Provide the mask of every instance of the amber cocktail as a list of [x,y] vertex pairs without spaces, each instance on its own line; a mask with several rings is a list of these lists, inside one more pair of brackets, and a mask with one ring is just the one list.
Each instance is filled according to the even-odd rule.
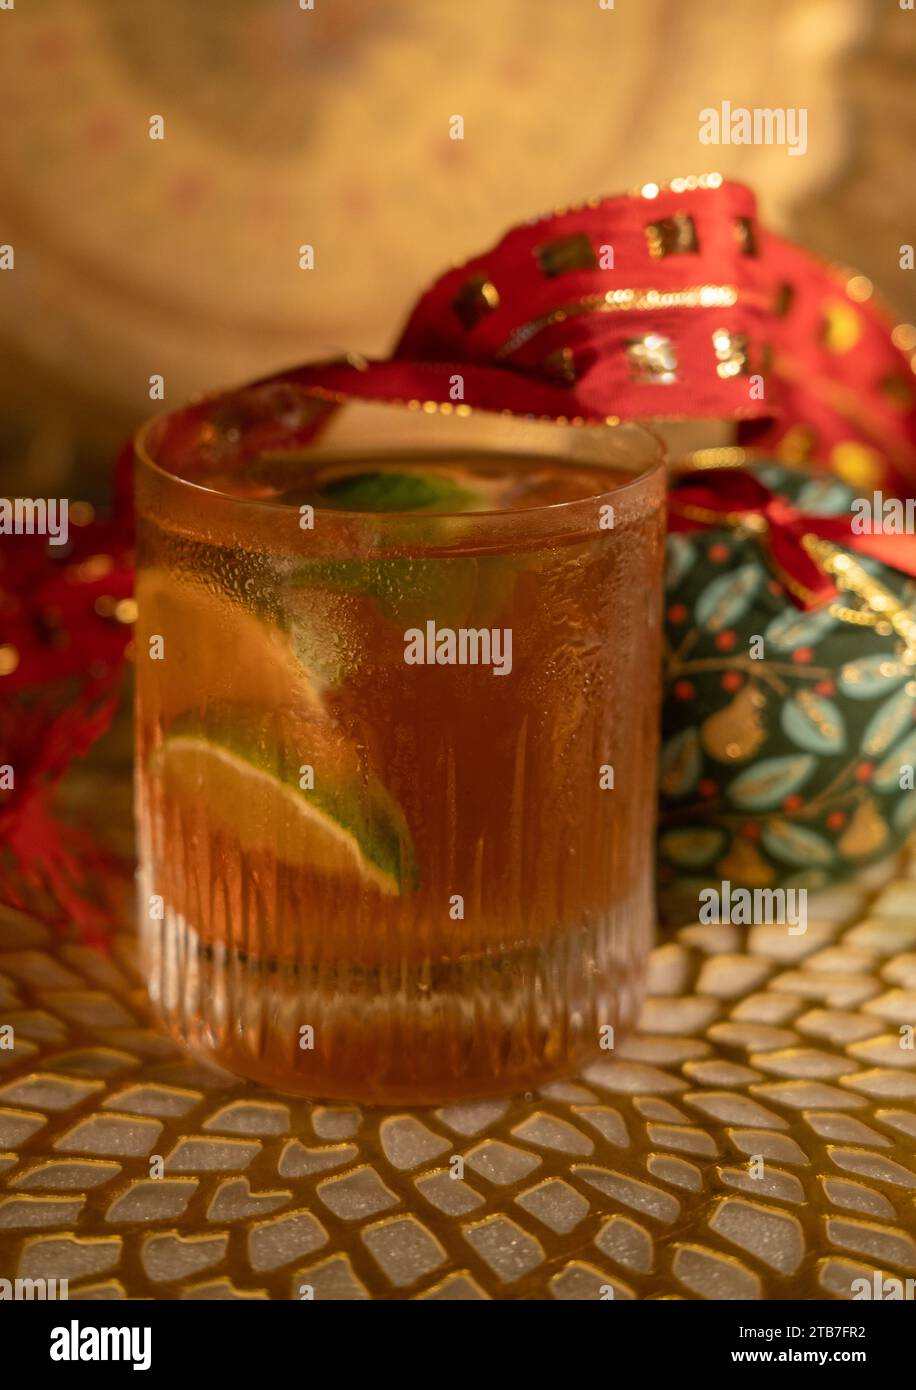
[[501,416],[348,406],[311,448],[284,447],[284,423],[315,408],[292,387],[264,385],[216,401],[177,435],[165,416],[138,438],[137,808],[140,840],[140,924],[149,991],[172,1033],[196,1052],[281,1090],[371,1102],[432,1102],[526,1087],[569,1070],[635,1017],[651,926],[664,482],[657,443],[640,429],[537,424]]

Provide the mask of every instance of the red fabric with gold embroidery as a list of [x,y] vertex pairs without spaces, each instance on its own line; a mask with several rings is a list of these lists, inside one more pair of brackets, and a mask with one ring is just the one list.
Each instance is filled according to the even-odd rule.
[[[852,298],[846,285],[863,280],[831,269],[806,251],[760,227],[752,191],[739,184],[611,198],[514,228],[491,250],[446,273],[420,298],[388,362],[315,364],[287,374],[287,379],[334,396],[452,402],[454,375],[462,376],[464,402],[476,408],[575,419],[731,419],[741,422],[739,439],[778,455],[784,446],[793,459],[836,470],[850,483],[911,496],[916,485],[916,409],[910,360],[891,340],[891,320],[872,302]],[[669,340],[675,364],[670,380],[640,380],[632,349],[648,336]],[[715,338],[730,335],[741,370],[720,373]]]

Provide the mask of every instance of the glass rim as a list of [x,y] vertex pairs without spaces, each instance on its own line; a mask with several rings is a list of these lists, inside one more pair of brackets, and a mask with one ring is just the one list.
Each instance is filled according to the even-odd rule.
[[[352,411],[340,410],[316,440],[292,441],[287,450],[273,443],[263,451],[279,458],[284,453],[306,452],[334,461],[367,447],[390,454],[421,453],[428,461],[438,452],[539,457],[558,466],[583,464],[606,468],[611,475],[607,489],[568,500],[515,509],[457,512],[356,511],[315,507],[313,526],[300,529],[301,508],[272,498],[245,498],[194,481],[167,467],[169,426],[207,413],[227,397],[222,393],[199,400],[192,407],[155,416],[140,426],[133,437],[138,515],[200,539],[202,531],[217,545],[230,533],[242,547],[291,554],[337,554],[343,546],[357,553],[409,555],[525,550],[545,544],[566,544],[594,533],[596,509],[613,505],[615,530],[666,505],[666,454],[663,439],[640,422],[568,422],[481,410],[435,413],[407,409],[403,403],[354,400]],[[351,438],[343,447],[335,435],[350,430]],[[161,454],[154,443],[155,431],[163,431]],[[360,406],[375,412],[370,424]]]
[[[383,522],[388,518],[398,522],[432,514],[443,519],[487,518],[561,511],[622,493],[648,480],[656,471],[665,467],[665,446],[661,436],[643,421],[583,421],[575,424],[549,417],[530,418],[505,411],[497,412],[478,409],[463,415],[449,415],[449,419],[465,421],[473,417],[490,425],[511,419],[520,430],[568,433],[572,440],[592,438],[609,442],[627,436],[652,447],[632,470],[624,460],[582,459],[564,449],[552,454],[494,443],[476,443],[462,447],[457,440],[449,444],[422,444],[416,450],[432,456],[460,453],[532,457],[564,464],[585,462],[632,476],[617,477],[612,485],[601,491],[562,501],[519,508],[440,512],[351,510],[337,507],[322,509],[343,519]],[[270,509],[277,512],[289,512],[294,506],[268,497],[242,497],[188,478],[160,461],[149,442],[152,433],[186,412],[181,409],[149,417],[136,428],[131,438],[135,460],[171,485],[249,509]],[[319,461],[343,460],[363,452],[335,444],[327,445],[320,439],[314,444],[290,446],[289,454],[306,451]],[[393,415],[416,418],[416,414],[400,403],[355,399],[338,407],[369,405],[391,410]],[[414,451],[411,445],[397,445],[377,451],[384,457],[406,457]],[[222,399],[222,392],[184,408],[193,410]],[[279,458],[285,451],[279,446],[268,451]]]

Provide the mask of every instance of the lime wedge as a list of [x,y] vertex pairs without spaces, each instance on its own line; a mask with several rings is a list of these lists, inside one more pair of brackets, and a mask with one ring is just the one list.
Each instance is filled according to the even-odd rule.
[[483,500],[450,478],[432,473],[386,471],[347,474],[326,483],[317,490],[322,505],[358,512],[397,512],[412,513],[433,511],[440,512],[474,510]]
[[142,650],[153,635],[163,639],[163,657],[153,686],[165,720],[219,701],[236,701],[267,709],[291,703],[316,712],[323,702],[313,676],[303,667],[281,627],[247,607],[230,595],[150,568],[137,573],[137,596],[139,611],[137,642]]
[[338,745],[329,745],[314,754],[314,786],[307,790],[300,787],[298,763],[294,769],[275,749],[272,757],[194,731],[192,726],[168,736],[153,761],[167,798],[194,805],[212,832],[223,833],[247,851],[269,851],[291,867],[312,869],[324,875],[371,883],[384,895],[397,896],[416,885],[416,864],[410,836],[401,810],[375,777],[355,777],[351,768],[341,765]]

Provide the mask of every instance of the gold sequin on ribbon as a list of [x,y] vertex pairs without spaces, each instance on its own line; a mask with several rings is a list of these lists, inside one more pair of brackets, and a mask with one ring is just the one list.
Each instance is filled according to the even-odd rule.
[[650,255],[655,258],[661,258],[676,254],[696,254],[700,249],[694,220],[689,214],[677,213],[669,217],[648,224],[644,228]]
[[578,375],[574,355],[572,349],[568,347],[563,347],[545,356],[541,365],[546,374],[555,380],[565,385],[571,385],[575,383]]
[[653,199],[663,192],[670,191],[676,194],[695,191],[699,189],[717,189],[723,184],[723,176],[717,172],[704,173],[704,174],[673,178],[669,183],[661,185],[655,182],[649,182],[632,191],[636,196],[640,196],[646,199]]
[[788,282],[783,282],[778,287],[774,298],[773,311],[776,316],[781,317],[787,316],[793,304],[795,295],[794,287]]
[[813,430],[805,425],[792,425],[779,441],[776,450],[778,460],[789,466],[797,466],[804,463],[811,458],[815,442],[815,435]]
[[741,254],[748,256],[755,256],[759,253],[756,235],[753,223],[750,218],[741,216],[736,219],[734,231],[736,240]]
[[499,306],[500,300],[498,290],[485,274],[477,274],[467,281],[452,301],[452,306],[465,329],[470,330],[483,318]]
[[749,372],[747,335],[733,333],[725,329],[718,329],[711,335],[717,363],[716,370],[719,377],[726,379]]
[[587,235],[580,233],[559,238],[534,248],[533,253],[543,274],[550,279],[577,270],[593,270],[599,268],[594,249]]
[[836,300],[827,303],[824,308],[821,329],[821,340],[828,351],[839,355],[850,351],[858,342],[862,334],[862,321],[858,312],[844,301]]
[[652,333],[628,340],[626,346],[631,378],[636,384],[673,384],[677,379],[677,354],[671,339],[665,336]]
[[20,660],[18,651],[13,645],[4,645],[0,647],[0,676],[11,674],[17,669]]
[[912,390],[908,382],[896,374],[883,377],[879,384],[879,389],[882,396],[894,409],[906,411],[912,409],[916,401]]

